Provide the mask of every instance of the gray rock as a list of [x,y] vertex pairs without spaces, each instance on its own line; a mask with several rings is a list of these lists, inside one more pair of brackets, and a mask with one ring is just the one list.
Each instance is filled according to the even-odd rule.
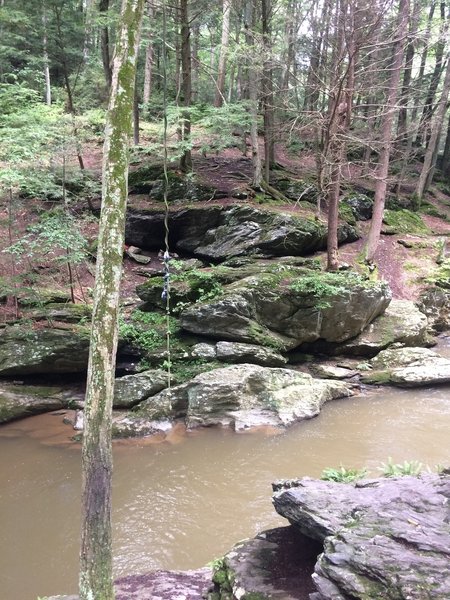
[[70,403],[78,403],[84,398],[81,392],[65,389],[60,386],[45,386],[23,385],[2,383],[0,387],[0,423],[5,423],[14,420],[67,407]]
[[[321,222],[316,220],[312,208],[310,218],[266,209],[258,209],[246,206],[211,206],[191,207],[171,211],[169,217],[169,227],[172,244],[178,249],[208,260],[223,260],[235,256],[261,254],[272,256],[296,255],[315,251],[326,246],[326,226]],[[127,214],[126,231],[126,243],[145,249],[160,249],[164,243],[164,212],[160,210],[130,207]],[[339,242],[355,241],[359,236],[353,227],[343,224],[338,231]]]
[[49,303],[38,309],[30,310],[25,313],[27,317],[37,321],[41,320],[46,321],[51,324],[54,321],[69,323],[78,323],[82,321],[90,323],[92,312],[92,306],[87,304],[57,303]]
[[354,377],[358,375],[358,371],[350,368],[341,367],[328,364],[312,364],[308,367],[313,376],[322,378],[337,379],[346,379]]
[[342,342],[358,335],[371,321],[385,310],[390,301],[390,290],[384,283],[374,283],[355,278],[354,274],[341,273],[333,275],[308,270],[301,274],[281,271],[275,274],[260,273],[224,287],[223,294],[215,299],[191,306],[182,312],[180,322],[182,327],[187,331],[217,339],[252,343],[284,350],[291,350],[306,342],[312,342],[321,338],[329,342]]
[[207,360],[214,360],[216,357],[216,345],[207,343],[198,343],[191,347],[191,351],[190,353],[192,358],[197,358]]
[[427,318],[415,305],[412,301],[393,299],[384,313],[376,318],[361,334],[336,348],[336,353],[363,356],[371,356],[397,342],[409,346],[419,346],[427,344]]
[[[195,235],[187,236],[178,241],[177,247],[206,259],[221,260],[234,256],[259,253],[274,256],[283,256],[289,254],[305,254],[324,247],[326,236],[326,230],[323,224],[315,220],[312,213],[310,219],[302,218],[293,215],[248,207],[236,206],[223,211],[217,227],[208,230],[203,237],[199,238]],[[341,231],[341,244],[345,241],[353,241],[358,238],[354,229],[347,229]]]
[[219,361],[231,363],[247,363],[256,364],[262,366],[275,367],[285,365],[288,360],[279,353],[272,349],[252,344],[248,344],[236,342],[217,342],[216,347],[216,356]]
[[431,287],[424,291],[419,300],[419,308],[427,317],[429,325],[436,331],[444,331],[450,329],[450,290],[446,290],[439,287]]
[[184,418],[189,428],[216,425],[233,426],[237,431],[262,425],[287,426],[295,422],[316,416],[326,401],[352,395],[351,387],[341,382],[314,379],[309,375],[288,369],[276,368],[268,368],[247,364],[243,364],[214,370],[198,375],[189,382],[161,392],[139,405],[138,416],[150,420]]
[[392,384],[404,387],[416,387],[426,385],[450,383],[450,360],[443,357],[435,352],[425,348],[388,348],[369,361],[373,371],[362,374],[362,380],[367,383],[381,383]]
[[365,221],[371,219],[372,215],[373,204],[373,200],[364,194],[360,193],[352,194],[346,196],[343,200],[343,204],[349,206],[354,216],[358,220]]
[[321,546],[312,542],[303,536],[293,527],[281,527],[260,533],[253,539],[240,542],[218,562],[213,575],[216,590],[208,598],[217,598],[221,600],[226,598],[268,600],[276,599],[285,600],[309,599],[309,592],[315,591],[311,576],[317,555],[321,550]]
[[450,476],[446,475],[423,474],[419,477],[408,477],[365,480],[352,484],[346,484],[306,479],[275,485],[273,501],[277,512],[285,517],[305,535],[324,542],[324,551],[320,556],[313,576],[318,592],[311,597],[317,600],[340,600],[376,598],[391,600],[406,598],[413,600],[447,600],[450,596],[450,529],[449,518]]
[[139,373],[116,378],[114,390],[114,399],[113,404],[115,408],[124,408],[131,407],[139,403],[162,390],[167,386],[167,373],[161,370],[148,370]]
[[[130,575],[116,579],[114,587],[116,600],[201,600],[206,597],[207,590],[211,586],[212,570],[206,567],[201,569],[186,571],[155,571],[137,575]],[[80,600],[78,595],[59,595],[46,598],[48,600]]]
[[89,333],[87,329],[74,327],[69,330],[63,329],[35,329],[23,326],[10,326],[0,331],[0,375],[24,375],[40,373],[73,373],[82,372],[87,369],[89,342]]
[[138,416],[133,413],[124,414],[123,411],[113,411],[112,428],[112,438],[119,438],[141,437],[152,436],[157,436],[164,440],[166,434],[172,430],[173,424],[171,421],[162,419],[150,419]]

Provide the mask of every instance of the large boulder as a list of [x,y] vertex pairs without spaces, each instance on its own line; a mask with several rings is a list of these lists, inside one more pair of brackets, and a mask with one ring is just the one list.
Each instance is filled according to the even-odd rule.
[[412,301],[393,299],[390,303],[385,312],[372,321],[358,336],[343,343],[337,344],[319,344],[310,349],[331,353],[358,356],[372,356],[395,343],[400,343],[407,346],[419,346],[427,344],[427,330],[428,322],[425,314],[419,310]]
[[450,596],[450,526],[449,521],[450,475],[423,474],[419,477],[402,477],[360,481],[354,484],[346,484],[306,479],[275,484],[273,501],[277,512],[286,518],[306,536],[322,542],[324,547],[316,566],[313,578],[318,591],[310,597],[316,600],[365,600],[370,598],[422,600],[428,598],[435,600],[447,600]]
[[370,282],[350,273],[338,273],[334,274],[306,271],[302,273],[280,269],[279,273],[260,273],[224,287],[223,294],[216,298],[191,306],[181,313],[180,325],[187,331],[217,339],[253,343],[289,351],[305,343],[322,339],[328,342],[343,342],[361,333],[367,325],[387,308],[391,297],[387,284]]
[[436,286],[426,288],[419,298],[419,308],[427,317],[429,325],[436,331],[444,331],[450,329],[450,291]]
[[215,344],[207,343],[198,343],[191,347],[191,358],[198,358],[207,361],[217,360],[226,363],[247,363],[270,367],[284,366],[288,360],[281,354],[275,350],[254,344],[249,344],[237,342],[226,342],[222,341]]
[[427,343],[427,318],[416,306],[412,301],[393,299],[384,313],[375,320],[354,340],[350,341],[339,348],[345,354],[371,355],[395,343],[401,343],[408,346],[419,346]]
[[[208,230],[202,239],[194,235],[188,235],[178,241],[177,247],[182,250],[210,260],[224,260],[229,257],[257,253],[272,256],[282,256],[290,254],[307,254],[324,247],[326,242],[326,228],[322,223],[314,219],[313,213],[310,217],[301,217],[275,211],[257,209],[252,207],[236,206],[223,211],[217,227]],[[340,232],[340,242],[352,241],[359,239],[354,229],[347,227]]]
[[[300,255],[314,252],[326,246],[327,231],[326,226],[315,218],[313,210],[305,212],[303,216],[272,210],[239,205],[231,206],[221,206],[209,205],[170,211],[168,223],[171,247],[207,260],[222,261],[234,256],[261,254],[268,256]],[[131,206],[127,213],[126,232],[126,243],[146,249],[158,249],[164,246],[164,211],[147,208],[139,208]],[[344,222],[338,229],[339,243],[354,241],[359,237],[355,229]]]
[[69,373],[83,372],[87,369],[89,345],[89,330],[83,327],[72,327],[68,329],[37,329],[27,326],[9,326],[0,331],[0,375],[4,376],[17,375]]
[[363,373],[362,380],[367,383],[382,383],[391,384],[403,387],[413,387],[450,383],[450,360],[441,356],[434,351],[424,348],[396,348],[387,348],[369,362],[372,369],[369,373]]
[[126,408],[131,407],[154,395],[167,387],[167,373],[161,370],[148,370],[136,374],[126,375],[115,380],[113,404],[115,408]]
[[150,199],[163,202],[165,193],[169,202],[188,202],[209,201],[215,198],[220,198],[226,196],[226,193],[220,191],[210,186],[200,183],[196,177],[191,174],[189,176],[173,169],[169,169],[167,173],[167,185],[163,164],[156,164],[142,167],[134,170],[129,173],[129,185],[131,194],[144,194],[148,195]]
[[79,391],[67,389],[60,386],[46,386],[10,384],[4,383],[0,387],[0,423],[5,423],[14,420],[27,417],[41,413],[66,408],[69,404],[72,405],[81,403],[83,399],[83,393]]
[[286,426],[298,421],[316,416],[326,401],[352,395],[351,387],[343,382],[313,379],[310,375],[289,369],[260,367],[256,365],[242,364],[201,373],[186,383],[161,392],[140,404],[137,416],[154,421],[170,418],[183,417],[189,428],[216,425],[233,426],[236,431],[263,425]]

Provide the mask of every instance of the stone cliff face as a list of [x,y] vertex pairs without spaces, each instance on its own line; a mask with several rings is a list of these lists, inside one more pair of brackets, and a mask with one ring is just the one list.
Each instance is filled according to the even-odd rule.
[[311,595],[312,600],[340,600],[380,598],[387,600],[407,599],[412,600],[448,600],[450,596],[450,477],[448,472],[442,475],[426,474],[416,477],[385,478],[359,481],[353,485],[307,479],[275,484],[273,502],[278,513],[285,517],[307,537],[323,542],[323,552],[318,559],[313,577],[317,592]]

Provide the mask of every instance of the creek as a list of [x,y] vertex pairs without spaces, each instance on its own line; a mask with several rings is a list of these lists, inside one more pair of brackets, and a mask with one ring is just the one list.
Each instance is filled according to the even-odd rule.
[[[185,569],[199,567],[228,551],[238,541],[264,529],[287,523],[275,514],[271,504],[271,482],[277,479],[304,476],[318,477],[324,468],[331,466],[367,467],[373,475],[379,474],[378,467],[391,456],[394,462],[417,460],[430,467],[450,463],[448,436],[450,429],[450,388],[446,386],[418,390],[366,389],[358,396],[328,403],[317,418],[300,423],[277,435],[267,431],[239,434],[219,429],[207,429],[188,433],[177,427],[169,441],[157,444],[141,439],[114,443],[113,503],[115,576],[157,569]],[[66,441],[72,433],[59,414],[46,414],[5,425],[0,430],[0,598],[7,600],[36,600],[37,596],[76,592],[79,542],[80,447]]]

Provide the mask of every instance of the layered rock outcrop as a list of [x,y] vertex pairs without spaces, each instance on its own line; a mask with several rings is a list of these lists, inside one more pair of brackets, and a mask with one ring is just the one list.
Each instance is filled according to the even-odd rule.
[[450,526],[449,522],[450,478],[449,473],[441,475],[423,474],[418,477],[401,477],[363,480],[353,484],[344,484],[306,479],[274,484],[274,505],[278,513],[286,518],[305,535],[324,544],[323,552],[319,557],[313,577],[317,590],[310,598],[316,600],[348,600],[373,598],[423,600],[427,598],[435,600],[447,600],[450,596]]

